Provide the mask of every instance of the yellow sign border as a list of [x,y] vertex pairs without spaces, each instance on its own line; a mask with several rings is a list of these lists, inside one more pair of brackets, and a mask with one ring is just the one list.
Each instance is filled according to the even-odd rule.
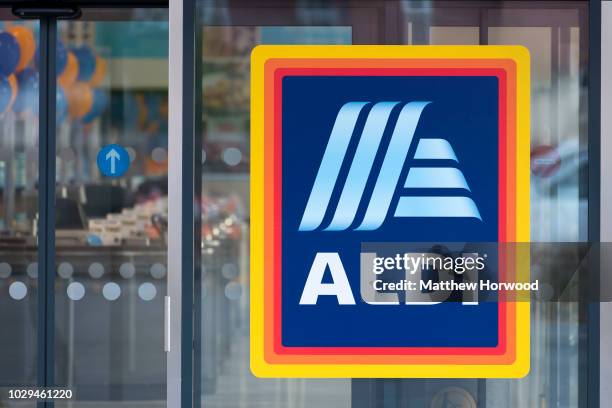
[[[341,59],[345,58],[424,59],[512,59],[516,64],[517,101],[516,170],[516,242],[529,242],[530,236],[530,64],[529,50],[522,46],[449,46],[365,45],[293,46],[262,45],[254,48],[251,57],[251,157],[258,159],[251,161],[251,214],[250,259],[251,266],[250,293],[250,363],[253,374],[260,377],[325,378],[519,378],[528,374],[530,365],[530,303],[526,301],[516,301],[516,360],[510,365],[443,365],[409,364],[397,365],[375,364],[269,364],[264,357],[264,303],[261,298],[264,292],[264,175],[264,119],[264,64],[268,59],[277,58],[291,59],[318,58]],[[528,251],[517,250],[517,272],[525,277],[530,264]]]

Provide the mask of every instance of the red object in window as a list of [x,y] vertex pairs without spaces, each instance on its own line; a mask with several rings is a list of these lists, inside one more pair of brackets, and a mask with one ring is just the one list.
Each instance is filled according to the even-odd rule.
[[561,165],[561,158],[556,147],[548,145],[541,145],[533,148],[531,152],[531,171],[536,176],[544,178],[554,175],[559,169]]

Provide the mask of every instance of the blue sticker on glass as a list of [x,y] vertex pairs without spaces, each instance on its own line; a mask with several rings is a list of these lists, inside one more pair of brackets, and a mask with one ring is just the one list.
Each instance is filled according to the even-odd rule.
[[109,144],[102,148],[97,155],[97,165],[100,171],[104,176],[111,177],[122,177],[127,171],[130,164],[130,158],[126,149],[118,144]]

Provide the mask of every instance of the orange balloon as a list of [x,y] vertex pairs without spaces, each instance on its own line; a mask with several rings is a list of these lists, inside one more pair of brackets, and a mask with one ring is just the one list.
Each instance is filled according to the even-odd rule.
[[18,72],[24,69],[31,61],[35,54],[36,46],[34,35],[32,31],[29,27],[22,25],[14,25],[6,30],[15,37],[20,47],[20,59],[16,71]]
[[68,112],[71,117],[76,118],[81,118],[89,112],[93,103],[93,94],[89,84],[82,82],[76,82],[70,87],[66,89],[66,97],[68,105]]
[[12,106],[15,101],[17,95],[18,89],[18,85],[16,77],[13,73],[7,77],[7,79],[10,87],[12,91],[12,93],[9,104],[6,110],[8,111]]
[[76,56],[72,52],[68,52],[66,66],[62,74],[58,78],[58,83],[65,88],[69,88],[73,84],[74,84],[77,78],[78,74],[78,62]]
[[89,82],[92,87],[96,87],[100,85],[103,81],[105,77],[106,73],[106,60],[99,56],[96,56],[96,67],[94,72]]

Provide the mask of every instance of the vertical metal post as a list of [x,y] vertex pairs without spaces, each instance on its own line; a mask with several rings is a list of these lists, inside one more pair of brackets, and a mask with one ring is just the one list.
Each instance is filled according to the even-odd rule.
[[169,173],[168,177],[169,191],[168,269],[168,295],[170,299],[169,328],[172,337],[168,353],[167,396],[167,407],[193,408],[194,398],[194,278],[196,240],[196,219],[200,216],[195,195],[195,129],[195,31],[196,21],[195,16],[196,0],[179,0],[170,2],[169,9],[170,20],[169,69]]
[[[588,150],[588,238],[590,243],[601,243],[601,193],[600,189],[601,179],[601,71],[601,24],[602,0],[589,0],[589,26],[588,39],[589,43],[588,58]],[[587,299],[587,358],[588,374],[586,387],[587,395],[587,404],[588,408],[600,406],[600,304],[598,299]],[[588,284],[587,294],[599,293],[600,275],[599,265],[592,265],[590,278]]]
[[168,174],[168,264],[166,310],[166,322],[167,380],[167,407],[172,408],[178,408],[182,406],[182,367],[181,363],[182,347],[181,335],[182,301],[182,283],[183,266],[181,249],[183,245],[181,232],[182,228],[182,210],[181,197],[183,196],[182,171],[183,150],[182,146],[183,98],[183,46],[183,1],[179,0],[169,3],[169,63],[169,86],[168,93],[169,97]]
[[[39,289],[38,296],[38,385],[44,387],[54,386],[54,338],[55,322],[54,309],[55,253],[55,175],[56,165],[55,146],[56,112],[56,48],[57,22],[55,17],[43,16],[40,20],[40,45],[39,100],[39,177],[38,188],[39,192],[38,209],[39,213],[38,242]],[[38,402],[39,407],[47,408],[52,407],[53,403]]]
[[[607,73],[612,71],[612,2],[602,2],[601,11],[601,72]],[[599,364],[599,377],[608,380],[600,382],[599,401],[612,401],[612,384],[609,380],[612,376],[612,349],[608,347],[600,347]],[[600,266],[609,265],[612,260],[612,255],[606,250],[609,242],[612,242],[612,215],[609,210],[600,213],[600,237],[602,244]],[[612,208],[612,183],[608,180],[612,180],[612,161],[602,159],[600,177],[600,208]],[[599,304],[600,322],[600,330],[599,341],[600,345],[607,345],[612,343],[612,319],[608,316],[612,316],[612,303],[601,299]],[[603,75],[601,79],[600,112],[612,112],[612,75]],[[612,152],[612,118],[608,115],[602,115],[601,120],[601,139],[600,152]],[[610,273],[604,269],[606,276],[602,274],[602,287],[606,287],[611,278]]]
[[194,308],[195,252],[196,236],[195,232],[196,218],[200,216],[200,209],[194,210],[198,202],[195,196],[195,124],[195,60],[196,0],[184,0],[183,38],[183,82],[182,97],[183,101],[182,144],[183,153],[182,162],[182,194],[181,198],[182,212],[182,244],[181,252],[183,261],[182,286],[182,304],[181,337],[182,347],[181,362],[182,384],[181,391],[183,408],[190,408],[194,406]]
[[193,88],[194,92],[194,143],[193,148],[194,182],[194,240],[193,244],[194,252],[194,268],[193,291],[194,295],[193,318],[193,360],[194,364],[193,371],[193,406],[198,408],[202,406],[202,394],[203,366],[202,351],[204,334],[202,330],[202,287],[203,283],[202,270],[202,241],[201,230],[202,224],[201,203],[203,183],[202,169],[203,125],[202,115],[204,102],[201,96],[203,73],[203,62],[197,50],[203,50],[203,30],[197,23],[203,20],[196,2],[193,2],[194,26],[194,65],[195,71]]

